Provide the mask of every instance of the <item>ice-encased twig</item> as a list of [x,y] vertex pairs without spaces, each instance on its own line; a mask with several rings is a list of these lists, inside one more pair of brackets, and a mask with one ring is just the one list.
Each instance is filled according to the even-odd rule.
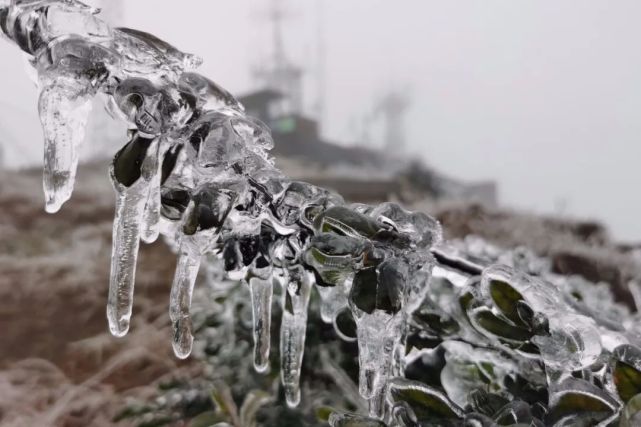
[[149,184],[149,195],[145,207],[143,217],[143,229],[141,239],[146,243],[152,243],[157,240],[160,232],[159,228],[160,224],[161,196],[161,160],[165,146],[162,141],[158,141],[157,147],[151,155],[154,157],[150,159],[151,167],[153,171],[153,175]]
[[169,311],[174,331],[173,344],[174,353],[181,359],[188,357],[191,352],[193,340],[192,329],[192,323],[190,313],[191,302],[194,286],[198,273],[201,261],[201,254],[193,254],[193,250],[187,247],[182,247],[179,257],[171,290]]
[[[111,332],[118,337],[127,333],[131,316],[137,255],[141,239],[151,243],[161,231],[181,253],[172,288],[170,315],[175,327],[174,349],[179,358],[188,356],[193,340],[188,309],[201,257],[211,253],[223,258],[228,277],[246,278],[248,273],[253,311],[254,365],[259,372],[269,369],[271,310],[274,268],[295,272],[296,279],[286,289],[281,335],[282,380],[289,406],[295,406],[300,399],[300,375],[313,270],[324,283],[322,316],[325,322],[332,322],[341,308],[353,303],[348,284],[341,281],[366,268],[369,272],[386,259],[398,259],[402,265],[424,263],[422,252],[441,229],[425,215],[406,212],[392,203],[377,207],[347,205],[341,197],[317,186],[288,180],[275,167],[268,153],[273,144],[268,128],[258,120],[244,115],[243,108],[227,93],[196,73],[183,73],[199,61],[150,34],[132,29],[110,29],[88,9],[74,6],[68,18],[79,25],[70,25],[50,8],[67,7],[69,2],[52,0],[43,2],[0,3],[0,30],[28,54],[42,82],[41,113],[47,139],[45,187],[49,211],[55,211],[70,195],[86,113],[84,101],[99,92],[108,96],[110,109],[128,123],[134,139],[117,154],[110,174],[117,194],[109,298],[107,311]],[[404,331],[396,326],[406,318],[395,283],[382,273],[382,282],[359,292],[357,305],[368,315],[357,320],[361,367],[361,393],[370,398],[372,413],[381,416],[381,391],[390,373],[391,356]],[[322,273],[304,259],[314,243]],[[323,234],[333,238],[313,240]],[[165,155],[164,142],[171,153]]]
[[64,78],[56,78],[55,80],[43,79],[38,102],[38,109],[44,137],[44,164],[43,185],[45,196],[45,208],[48,213],[55,213],[61,208],[62,204],[70,198],[73,190],[78,162],[79,149],[84,139],[86,123],[92,107],[91,98],[85,94],[84,86],[75,81],[70,81]]
[[132,313],[133,297],[136,265],[140,242],[141,228],[142,223],[141,219],[146,199],[146,185],[140,185],[144,188],[134,188],[124,189],[117,193],[116,210],[113,232],[113,245],[107,314],[111,333],[115,336],[124,336],[128,332],[130,319]]
[[269,366],[271,318],[271,308],[273,292],[273,284],[271,279],[266,280],[256,277],[252,277],[249,281],[249,285],[251,294],[253,321],[254,353],[254,367],[259,372],[265,372]]
[[285,297],[280,334],[281,380],[284,387],[287,404],[291,407],[297,406],[300,401],[300,379],[307,326],[307,315],[312,283],[308,273],[301,269],[302,271],[296,273],[294,277],[290,274],[292,279],[284,291]]
[[[120,183],[117,176],[116,164],[119,160],[118,155],[114,161],[110,173],[113,185],[116,192],[116,209],[112,240],[112,253],[111,268],[107,315],[111,333],[115,336],[121,337],[127,334],[132,312],[136,265],[143,225],[143,217],[145,206],[149,197],[150,181],[154,173],[154,156],[145,156],[146,151],[152,153],[157,149],[158,139],[154,139],[139,155],[143,155],[142,159],[138,159],[142,164],[138,165],[140,175],[131,183]],[[122,151],[136,144],[144,144],[138,139],[134,139]],[[122,162],[133,161],[137,159],[127,159]]]

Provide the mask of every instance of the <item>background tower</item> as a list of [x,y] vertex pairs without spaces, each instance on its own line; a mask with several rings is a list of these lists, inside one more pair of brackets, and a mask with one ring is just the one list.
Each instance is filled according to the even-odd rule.
[[287,14],[284,4],[284,0],[271,0],[270,6],[266,16],[272,27],[272,45],[271,58],[262,65],[254,68],[253,75],[261,87],[276,90],[281,93],[288,102],[288,112],[300,114],[303,110],[303,69],[293,64],[286,55],[283,37],[283,22]]

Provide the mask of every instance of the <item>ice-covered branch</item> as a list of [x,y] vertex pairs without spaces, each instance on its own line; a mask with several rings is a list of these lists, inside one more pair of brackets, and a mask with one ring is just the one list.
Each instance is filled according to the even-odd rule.
[[[306,183],[289,180],[277,170],[267,152],[274,146],[267,126],[245,114],[242,106],[220,86],[193,71],[202,61],[145,32],[124,28],[111,28],[98,18],[97,11],[75,0],[17,0],[0,3],[0,24],[3,34],[24,51],[37,72],[40,91],[39,110],[45,137],[44,185],[47,211],[55,213],[70,196],[91,98],[103,93],[110,113],[129,124],[129,141],[116,153],[109,172],[116,194],[112,263],[107,313],[111,332],[118,337],[127,333],[132,311],[136,263],[140,241],[152,242],[161,234],[178,248],[179,259],[172,287],[169,312],[174,328],[173,346],[177,357],[188,357],[193,343],[190,307],[195,280],[206,255],[220,258],[227,277],[248,283],[253,308],[254,364],[259,373],[268,369],[274,286],[280,287],[282,314],[280,337],[281,378],[288,404],[295,407],[300,401],[300,381],[310,296],[315,289],[320,296],[322,321],[334,324],[340,337],[353,339],[340,330],[341,316],[355,324],[360,366],[359,392],[370,404],[370,418],[333,414],[332,425],[381,425],[381,420],[407,426],[422,422],[468,422],[475,426],[549,422],[565,425],[576,414],[602,422],[617,418],[624,404],[641,390],[641,352],[635,324],[619,325],[577,302],[551,277],[535,277],[503,265],[505,260],[493,259],[494,265],[473,263],[468,256],[436,247],[442,237],[439,223],[423,213],[409,212],[390,202],[374,206],[345,203],[339,195]],[[437,360],[448,359],[437,387],[403,378],[408,365],[418,360]],[[529,400],[509,387],[505,378],[549,387],[549,396]],[[634,394],[620,384],[632,375]],[[468,394],[474,383],[481,384],[478,394]],[[466,373],[452,370],[452,366],[468,367]]]

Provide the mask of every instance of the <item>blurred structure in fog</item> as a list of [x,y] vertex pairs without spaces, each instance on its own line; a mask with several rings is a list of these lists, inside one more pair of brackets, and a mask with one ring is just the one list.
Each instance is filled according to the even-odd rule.
[[267,14],[267,16],[272,26],[272,53],[271,60],[267,62],[263,61],[259,64],[254,65],[253,76],[259,82],[262,87],[273,89],[283,94],[288,103],[287,107],[290,113],[301,114],[303,107],[303,69],[290,61],[286,54],[283,38],[283,22],[286,12],[283,4],[283,0],[271,0],[271,6]]
[[257,117],[271,127],[276,145],[273,152],[280,167],[291,177],[336,190],[349,200],[360,202],[380,202],[391,198],[408,202],[425,198],[471,200],[491,206],[496,204],[496,185],[492,182],[466,184],[441,176],[419,161],[409,161],[406,149],[406,132],[404,119],[410,104],[408,93],[397,90],[388,91],[371,107],[365,107],[368,120],[363,123],[363,135],[371,135],[370,128],[377,122],[376,131],[380,130],[382,143],[378,148],[366,148],[368,141],[353,144],[328,140],[321,134],[322,114],[324,110],[322,66],[324,62],[323,27],[319,23],[317,57],[312,63],[320,64],[317,70],[315,112],[306,112],[303,101],[305,97],[303,79],[308,70],[292,61],[284,41],[286,19],[292,16],[283,0],[271,0],[268,9],[261,14],[271,26],[271,55],[258,55],[259,58],[268,58],[252,68],[255,88],[239,98],[249,115]]
[[408,94],[398,91],[390,91],[383,96],[376,106],[374,113],[374,117],[381,117],[384,122],[385,127],[385,131],[383,143],[383,149],[389,153],[395,153],[395,155],[407,155],[407,148],[406,131],[404,122],[406,113],[410,105],[410,100]]

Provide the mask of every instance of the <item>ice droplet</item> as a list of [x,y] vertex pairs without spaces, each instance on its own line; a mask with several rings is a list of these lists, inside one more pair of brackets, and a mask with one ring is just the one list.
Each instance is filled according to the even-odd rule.
[[161,207],[161,164],[160,160],[163,154],[162,151],[163,145],[160,141],[152,154],[153,158],[150,159],[151,167],[153,171],[153,175],[149,184],[149,193],[144,212],[143,219],[144,226],[141,238],[146,243],[152,243],[158,239],[160,231]]
[[170,297],[170,317],[174,329],[173,346],[174,352],[176,356],[182,359],[187,358],[191,352],[193,340],[192,329],[192,323],[190,315],[190,308],[194,285],[197,277],[201,261],[201,256],[193,253],[188,247],[183,246],[178,260]]
[[[142,230],[144,209],[149,196],[150,169],[153,173],[153,158],[146,155],[148,151],[153,152],[157,145],[157,140],[150,140],[140,137],[135,137],[115,157],[110,170],[110,174],[116,194],[116,211],[113,230],[112,245],[112,256],[110,282],[107,315],[112,334],[119,337],[124,336],[128,332],[130,319],[132,312],[136,265]],[[132,170],[127,169],[133,165],[137,166]]]
[[90,97],[82,94],[82,90],[78,90],[77,83],[63,79],[44,82],[40,92],[38,107],[44,136],[44,165],[43,186],[45,195],[46,211],[50,213],[55,213],[60,209],[63,203],[71,197],[75,180],[79,150],[84,138],[86,124],[92,106]]
[[288,276],[290,281],[285,290],[284,294],[285,302],[283,312],[280,335],[281,375],[282,383],[284,387],[287,404],[291,407],[297,406],[300,401],[300,377],[304,350],[307,325],[307,312],[311,291],[312,282],[309,273],[300,268],[295,271],[290,272]]
[[253,321],[254,353],[254,366],[257,372],[265,372],[269,367],[271,318],[271,308],[273,292],[273,287],[272,280],[266,280],[256,277],[252,277],[249,281],[249,285],[251,294]]
[[402,337],[400,316],[391,316],[381,311],[375,311],[373,315],[356,316],[357,331],[359,354],[359,394],[370,402],[370,416],[379,417],[381,408],[379,405],[386,382],[391,372],[392,358],[395,347]]
[[146,185],[142,188],[134,188],[124,189],[118,192],[116,204],[116,210],[113,233],[113,249],[108,303],[107,312],[111,333],[117,337],[124,336],[128,332],[130,319],[132,312],[134,286],[136,265],[141,233],[141,217],[143,213],[146,197]]

